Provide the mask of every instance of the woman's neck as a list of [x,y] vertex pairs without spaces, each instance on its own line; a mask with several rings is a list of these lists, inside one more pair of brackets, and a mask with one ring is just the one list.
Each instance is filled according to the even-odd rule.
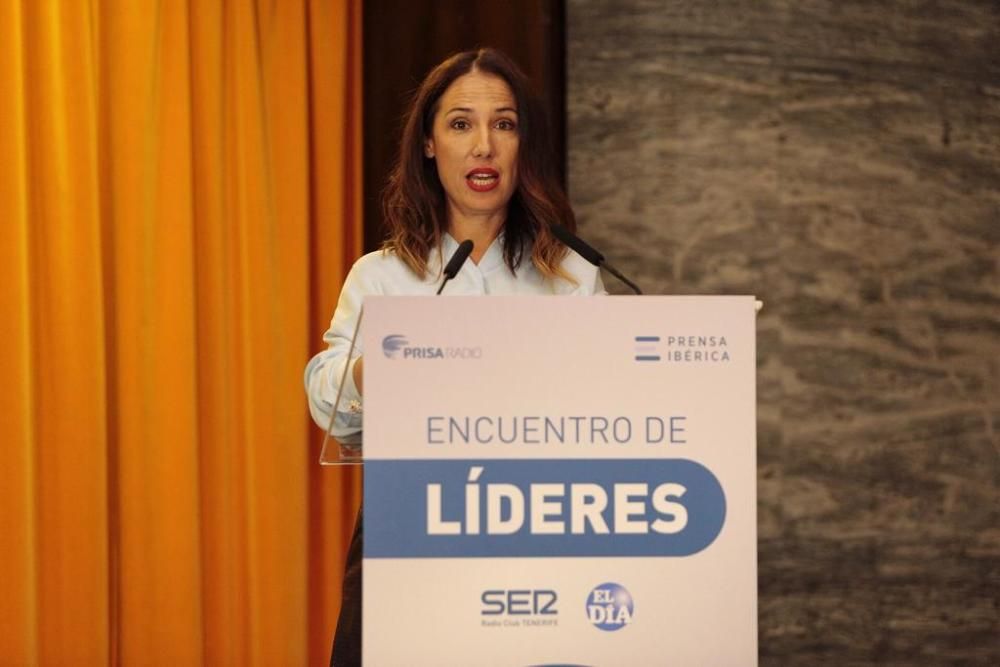
[[482,218],[461,216],[452,211],[449,222],[448,232],[456,241],[473,240],[474,246],[470,258],[474,263],[478,264],[492,243],[499,235],[505,220],[505,213]]

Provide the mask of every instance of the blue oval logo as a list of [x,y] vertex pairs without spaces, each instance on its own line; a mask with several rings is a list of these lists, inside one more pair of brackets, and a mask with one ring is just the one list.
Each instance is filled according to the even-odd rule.
[[586,607],[587,618],[597,628],[604,631],[617,631],[631,623],[634,615],[634,601],[628,590],[619,584],[611,582],[606,582],[594,588],[587,598]]

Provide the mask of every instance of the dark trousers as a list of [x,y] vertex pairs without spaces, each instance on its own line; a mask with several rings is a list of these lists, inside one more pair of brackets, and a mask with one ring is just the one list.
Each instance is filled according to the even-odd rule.
[[362,599],[362,573],[363,527],[362,511],[359,509],[354,532],[348,551],[343,582],[341,608],[334,639],[330,663],[331,667],[353,667],[361,665]]

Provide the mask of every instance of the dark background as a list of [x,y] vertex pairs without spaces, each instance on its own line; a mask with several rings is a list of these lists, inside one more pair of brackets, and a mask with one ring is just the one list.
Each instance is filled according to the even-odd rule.
[[[429,68],[455,50],[496,45],[517,59],[549,101],[559,146],[565,146],[569,191],[584,237],[600,247],[613,263],[653,294],[755,294],[766,303],[758,319],[759,654],[763,664],[1000,664],[1000,66],[1000,3],[989,0],[920,1],[632,0],[473,3],[368,1],[365,6],[365,128],[366,248],[381,242],[376,201],[396,146],[403,102]],[[605,276],[610,291],[623,291],[613,278]]]

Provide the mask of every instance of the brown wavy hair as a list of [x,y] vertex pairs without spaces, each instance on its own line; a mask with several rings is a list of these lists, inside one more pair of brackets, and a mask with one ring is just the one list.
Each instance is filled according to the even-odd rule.
[[439,248],[448,223],[445,193],[438,176],[434,160],[425,156],[424,145],[431,132],[441,97],[455,80],[472,71],[488,73],[505,80],[514,96],[517,107],[519,146],[517,161],[518,185],[509,202],[504,228],[503,260],[513,273],[520,266],[525,250],[529,247],[533,264],[546,278],[573,279],[560,267],[568,249],[551,234],[549,223],[561,224],[572,232],[576,232],[576,220],[556,173],[546,120],[541,105],[530,90],[527,78],[510,58],[496,49],[485,48],[456,54],[433,68],[416,91],[406,114],[398,158],[382,196],[382,211],[389,233],[382,250],[393,251],[421,278],[425,278],[431,249]]

